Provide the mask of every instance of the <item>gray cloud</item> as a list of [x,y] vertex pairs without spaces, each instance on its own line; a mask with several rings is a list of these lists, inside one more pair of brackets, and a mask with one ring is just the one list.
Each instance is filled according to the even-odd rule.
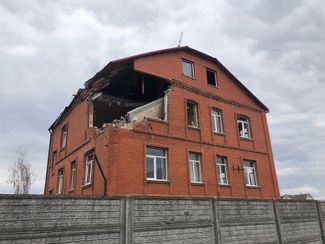
[[[222,1],[116,1],[42,1],[38,0],[20,1],[1,0],[0,5],[0,108],[1,117],[0,138],[5,138],[0,141],[0,170],[5,173],[8,166],[14,159],[14,152],[19,146],[27,151],[27,155],[39,177],[32,190],[41,193],[43,188],[47,156],[48,138],[47,129],[71,99],[73,95],[84,82],[111,60],[143,52],[177,45],[180,33],[184,32],[183,45],[188,45],[216,57],[223,63],[271,109],[268,117],[281,190],[285,193],[296,193],[309,191],[316,196],[325,198],[324,182],[325,162],[324,150],[325,146],[325,72],[325,48],[323,44],[325,29],[325,3],[320,0],[302,0],[274,1],[260,0],[243,2],[238,0]],[[0,192],[10,192],[4,173],[0,177]]]

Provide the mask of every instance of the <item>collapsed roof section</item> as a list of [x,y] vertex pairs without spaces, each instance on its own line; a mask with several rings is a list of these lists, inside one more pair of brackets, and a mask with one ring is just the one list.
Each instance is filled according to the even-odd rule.
[[94,92],[91,100],[93,109],[91,112],[92,118],[90,118],[90,127],[96,127],[101,128],[104,124],[113,122],[121,118],[126,119],[126,122],[130,123],[134,123],[141,120],[145,117],[152,117],[158,119],[166,119],[166,115],[165,100],[168,98],[164,98],[165,94],[170,84],[168,80],[158,77],[134,71],[130,66],[125,64],[121,66],[117,66],[112,70],[113,67],[109,67],[111,72],[104,72],[99,76],[97,81],[93,82],[91,88]]

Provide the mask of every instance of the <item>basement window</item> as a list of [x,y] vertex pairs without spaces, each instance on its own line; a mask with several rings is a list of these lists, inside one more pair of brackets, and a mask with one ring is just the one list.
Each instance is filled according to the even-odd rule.
[[208,84],[213,86],[217,86],[217,79],[216,72],[212,70],[207,68],[206,71],[207,80]]
[[255,161],[249,160],[245,160],[243,161],[244,169],[244,173],[246,186],[257,186],[256,173],[256,169],[255,165],[256,165]]
[[194,66],[193,62],[183,59],[182,60],[183,74],[186,76],[191,78],[194,79]]
[[198,120],[197,105],[196,103],[191,101],[187,101],[187,122],[188,126],[196,128],[198,128]]
[[151,147],[147,147],[146,152],[146,176],[147,180],[161,180],[166,181],[167,179],[167,161],[166,152],[167,150],[163,148]]
[[202,183],[201,168],[201,156],[199,153],[191,152],[189,154],[189,161],[190,171],[191,183]]
[[87,153],[85,160],[86,161],[85,164],[86,164],[85,167],[85,185],[90,185],[92,180],[93,168],[94,153],[92,152],[88,154]]

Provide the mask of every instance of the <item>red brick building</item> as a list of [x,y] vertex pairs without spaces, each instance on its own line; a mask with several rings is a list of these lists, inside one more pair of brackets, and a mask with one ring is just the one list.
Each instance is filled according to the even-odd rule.
[[178,47],[138,55],[110,62],[92,78],[85,83],[85,88],[79,90],[72,101],[50,128],[50,136],[49,155],[45,188],[45,194],[81,195],[157,195],[268,198],[279,198],[279,192],[266,116],[268,108],[259,100],[229,71],[215,58],[188,47]]

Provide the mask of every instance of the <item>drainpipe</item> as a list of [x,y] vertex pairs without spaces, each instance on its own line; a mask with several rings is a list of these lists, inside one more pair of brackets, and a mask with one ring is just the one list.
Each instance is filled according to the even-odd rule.
[[49,171],[48,173],[49,168],[50,152],[52,141],[52,131],[53,130],[49,129],[48,130],[50,134],[50,138],[48,150],[47,168],[46,171],[46,177],[44,189],[44,195],[46,194],[48,189],[47,188],[48,175]]
[[95,161],[99,167],[100,171],[104,181],[104,194],[106,197],[107,193],[106,195],[107,189],[107,180],[105,175],[102,169],[101,164],[100,164],[98,159],[96,155],[95,156]]

